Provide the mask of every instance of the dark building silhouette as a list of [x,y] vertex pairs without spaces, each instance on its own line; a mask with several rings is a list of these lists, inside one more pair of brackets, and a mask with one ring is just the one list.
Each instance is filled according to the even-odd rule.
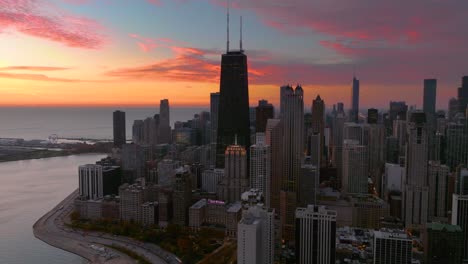
[[428,116],[435,117],[436,109],[436,95],[437,83],[437,79],[425,79],[424,82],[424,91],[423,106],[423,110],[426,114]]
[[376,124],[378,123],[379,115],[378,110],[373,108],[369,108],[371,109],[368,109],[367,123],[370,124]]
[[160,101],[159,127],[158,128],[159,131],[158,136],[158,142],[159,144],[163,144],[170,143],[171,139],[170,115],[169,99],[164,99]]
[[350,112],[350,121],[353,122],[358,123],[359,121],[359,103],[360,85],[360,81],[355,77],[353,78],[352,91],[351,109]]
[[217,144],[216,155],[216,167],[220,168],[224,168],[225,157],[224,157],[227,146],[232,145],[235,141],[237,135],[237,144],[243,146],[248,150],[250,146],[250,132],[249,109],[248,79],[247,62],[247,57],[242,50],[238,51],[230,51],[222,55],[221,68],[220,91],[218,119]]
[[211,131],[212,129],[211,136],[211,143],[216,143],[217,137],[216,135],[217,131],[218,122],[219,102],[220,95],[217,91],[217,93],[211,93],[210,96],[210,113]]
[[407,103],[403,101],[399,102],[395,102],[391,101],[390,104],[389,119],[393,121],[394,120],[398,119],[402,120],[406,120],[406,117],[408,109]]
[[113,132],[114,146],[119,148],[123,147],[121,146],[126,143],[126,123],[125,112],[121,111],[115,111],[113,114]]
[[256,132],[260,132],[264,133],[265,131],[268,119],[273,119],[274,117],[274,106],[271,104],[266,100],[260,100],[258,105],[256,108]]
[[468,76],[464,76],[462,79],[462,85],[459,89],[458,87],[458,100],[459,112],[465,115],[468,103]]
[[[309,137],[313,135],[319,135],[320,140],[319,149],[320,156],[319,157],[319,164],[314,164],[322,167],[326,165],[326,161],[325,140],[325,122],[324,118],[325,114],[325,102],[321,98],[319,94],[313,102],[311,110],[312,114],[311,131],[312,133],[308,135],[308,143],[309,141],[308,147],[311,146]],[[308,148],[308,155],[312,155],[313,151]]]

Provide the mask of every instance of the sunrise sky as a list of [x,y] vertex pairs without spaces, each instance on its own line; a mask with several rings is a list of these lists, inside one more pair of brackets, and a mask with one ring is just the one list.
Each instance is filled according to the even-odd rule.
[[[218,91],[220,55],[225,51],[226,42],[225,1],[217,0],[0,0],[0,105],[156,105],[162,97],[170,99],[172,105],[208,105],[210,92]],[[341,100],[349,107],[351,82],[354,69],[361,82],[361,106],[366,107],[386,107],[389,100],[404,100],[413,105],[422,106],[422,86],[424,78],[438,78],[438,108],[446,108],[449,97],[455,96],[463,75],[468,75],[468,1],[452,0],[400,0],[386,1],[364,0],[232,0],[231,25],[231,46],[237,49],[239,37],[239,16],[244,16],[244,48],[249,58],[250,96],[252,104],[263,97],[277,104],[280,85],[301,83],[305,89],[307,106],[318,93],[329,106]]]

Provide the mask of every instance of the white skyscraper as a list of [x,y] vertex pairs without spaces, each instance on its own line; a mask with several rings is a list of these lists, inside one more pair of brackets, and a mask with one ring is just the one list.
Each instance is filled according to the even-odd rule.
[[374,234],[374,264],[391,264],[402,263],[408,264],[412,263],[412,240],[404,233],[395,233],[375,231]]
[[270,207],[270,198],[271,176],[271,151],[270,146],[266,145],[264,139],[266,134],[262,133],[257,133],[257,137],[256,144],[250,147],[250,187],[256,189],[260,190],[263,194],[265,198],[266,207]]
[[323,206],[308,205],[308,208],[297,208],[295,213],[296,221],[296,228],[297,232],[296,239],[296,263],[301,264],[335,264],[335,251],[336,243],[335,239],[336,233],[336,219],[337,215],[336,211],[328,210]]
[[406,148],[406,182],[404,194],[404,211],[405,226],[418,225],[423,225],[427,223],[428,215],[428,193],[429,189],[427,180],[428,172],[428,137],[426,119],[425,113],[421,112],[413,112],[408,123],[407,136],[408,140]]
[[468,195],[453,194],[452,201],[452,215],[451,224],[460,226],[462,229],[464,234],[463,257],[463,263],[468,263],[468,240],[466,239],[468,236]]
[[85,199],[96,200],[103,198],[103,169],[101,165],[89,164],[85,165],[79,166],[79,192],[81,197]]
[[360,145],[358,140],[344,140],[343,151],[343,175],[342,190],[346,193],[368,194],[368,150],[367,146]]
[[237,248],[237,256],[238,254],[237,263],[240,264],[274,264],[274,240],[275,236],[274,232],[274,209],[265,209],[258,206],[254,206],[249,208],[244,214],[242,220],[238,223]]

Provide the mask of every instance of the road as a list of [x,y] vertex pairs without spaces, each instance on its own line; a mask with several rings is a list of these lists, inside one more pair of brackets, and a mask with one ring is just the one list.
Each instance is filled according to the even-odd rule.
[[64,220],[70,215],[73,210],[73,202],[79,194],[77,189],[49,212],[38,220],[33,227],[35,237],[50,245],[78,255],[88,260],[92,263],[105,264],[135,263],[135,260],[124,254],[105,246],[110,246],[114,245],[125,248],[145,258],[152,263],[157,264],[178,264],[182,263],[174,255],[163,250],[159,247],[153,244],[139,242],[126,237],[114,236],[99,232],[88,232],[72,229],[64,225]]

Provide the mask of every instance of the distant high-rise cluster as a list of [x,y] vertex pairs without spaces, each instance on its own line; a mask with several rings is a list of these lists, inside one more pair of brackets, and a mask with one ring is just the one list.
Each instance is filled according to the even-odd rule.
[[447,102],[448,112],[437,108],[438,79],[424,79],[421,89],[421,110],[402,101],[390,101],[387,109],[376,108],[360,109],[360,82],[355,76],[352,81],[350,106],[337,102],[327,110],[324,97],[316,94],[311,102],[305,102],[306,89],[301,86],[282,85],[279,89],[279,111],[275,114],[275,106],[262,98],[255,107],[249,105],[248,60],[244,50],[230,51],[228,43],[228,51],[221,57],[220,90],[210,94],[210,110],[196,113],[191,120],[175,122],[171,129],[169,100],[161,100],[159,114],[133,122],[131,144],[126,143],[124,112],[114,112],[114,145],[112,157],[93,165],[81,166],[79,172],[79,197],[75,204],[82,216],[93,219],[109,217],[148,226],[166,227],[176,225],[189,227],[195,232],[209,228],[224,230],[225,236],[237,242],[224,241],[227,246],[237,244],[237,263],[245,263],[355,263],[463,263],[468,261],[468,76],[463,78],[456,97]]

